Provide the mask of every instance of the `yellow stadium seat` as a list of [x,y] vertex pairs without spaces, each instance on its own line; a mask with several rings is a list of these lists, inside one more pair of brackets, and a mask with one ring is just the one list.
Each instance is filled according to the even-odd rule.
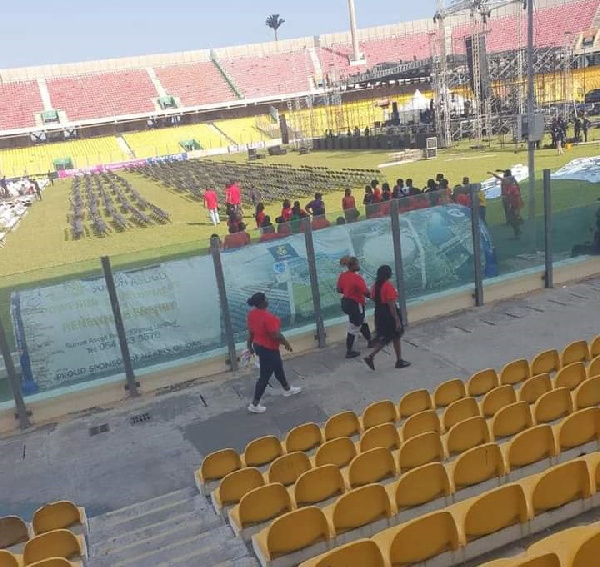
[[[560,559],[560,566],[575,567],[585,567],[597,564],[597,556],[588,556],[589,561],[586,563],[578,563],[576,559],[579,550],[583,547],[585,543],[598,534],[598,524],[588,526],[580,526],[562,530],[544,538],[532,544],[527,551],[526,556],[537,556],[547,553],[552,553],[557,555]],[[588,554],[585,552],[579,556],[581,559]]]
[[354,539],[370,536],[390,526],[390,519],[392,515],[392,511],[388,494],[383,486],[379,484],[371,484],[355,488],[343,495],[334,503],[323,510],[333,528],[336,538],[336,543],[345,543]]
[[0,550],[0,567],[22,567],[17,557],[8,551],[4,550]]
[[500,409],[517,401],[514,388],[510,385],[502,385],[488,392],[483,398],[480,404],[481,412],[484,417],[493,417]]
[[291,511],[277,518],[266,528],[262,530],[252,538],[253,549],[262,566],[270,566],[274,560],[285,556],[288,561],[286,565],[294,565],[328,551],[332,535],[323,512],[317,507],[307,507]]
[[305,472],[311,469],[311,461],[305,453],[297,451],[298,452],[289,453],[278,458],[271,463],[266,477],[269,483],[280,483],[286,486],[294,484],[299,477]]
[[591,378],[600,375],[600,356],[596,356],[596,357],[592,359],[587,370],[588,378]]
[[67,559],[83,559],[86,555],[84,536],[77,536],[68,530],[60,529],[38,535],[34,537],[26,543],[23,554],[23,563],[27,565],[50,558],[57,557],[61,557]]
[[495,370],[490,368],[474,373],[468,380],[466,387],[466,392],[469,397],[477,397],[482,396],[499,386],[499,381],[498,376]]
[[434,462],[417,467],[402,475],[399,480],[386,487],[391,501],[394,513],[403,521],[414,517],[424,512],[429,512],[449,504],[452,493],[452,486],[444,465],[438,462]]
[[566,460],[577,456],[582,453],[587,453],[599,450],[600,432],[600,408],[596,407],[590,407],[575,412],[567,417],[558,424],[554,426],[555,435],[561,460]]
[[445,437],[446,454],[450,457],[463,452],[474,447],[490,442],[490,434],[486,420],[482,417],[475,417],[461,421],[452,427]]
[[576,389],[582,382],[586,380],[588,376],[585,364],[582,362],[576,362],[564,366],[556,375],[553,381],[554,387],[557,388],[564,387],[570,390]]
[[433,396],[433,400],[435,408],[445,408],[454,402],[466,397],[466,392],[464,383],[458,379],[453,379],[440,384],[435,390]]
[[561,363],[563,367],[574,362],[588,362],[590,359],[590,353],[588,345],[586,341],[580,340],[582,341],[576,341],[566,346],[561,355]]
[[39,535],[51,531],[59,529],[68,529],[77,533],[82,533],[87,532],[87,520],[84,509],[78,507],[73,503],[69,501],[59,501],[47,504],[41,507],[33,514],[32,525],[34,535]]
[[204,495],[208,495],[216,486],[221,479],[231,472],[238,470],[242,466],[240,457],[236,451],[230,448],[227,448],[210,454],[205,457],[200,468],[195,473],[196,483],[199,489]]
[[499,485],[502,478],[506,473],[506,468],[503,456],[499,446],[493,442],[468,450],[457,457],[455,461],[449,465],[449,473],[452,477],[454,488],[456,492],[474,485],[489,481],[495,486]]
[[427,390],[423,389],[409,392],[402,397],[398,405],[398,415],[401,420],[426,410],[432,409],[432,402],[430,394]]
[[29,540],[29,532],[26,523],[20,518],[16,516],[9,516],[0,518],[0,549],[8,549],[19,545],[19,551],[22,547],[22,544]]
[[340,468],[348,466],[350,462],[357,454],[355,445],[349,437],[339,437],[326,442],[317,449],[314,459],[315,466],[320,466],[328,464],[332,464]]
[[[532,427],[519,433],[502,447],[509,476],[511,480],[522,477],[526,473],[538,472],[539,469],[545,469],[549,465],[551,460],[556,456],[557,452],[555,439],[552,427],[546,424]],[[537,464],[535,471],[528,468]]]
[[359,565],[363,567],[385,567],[384,559],[378,546],[374,541],[367,539],[361,539],[336,548],[316,558],[305,561],[298,567],[347,567],[351,565]]
[[464,398],[454,402],[446,408],[443,414],[442,421],[444,430],[447,431],[454,425],[468,418],[480,416],[480,410],[479,406],[474,398],[468,397],[470,398]]
[[552,382],[549,374],[548,373],[535,375],[525,381],[521,386],[518,393],[519,401],[527,402],[529,404],[533,404],[544,394],[552,390],[553,388]]
[[390,481],[395,478],[397,471],[393,456],[389,449],[381,448],[376,448],[357,455],[351,462],[347,470],[343,471],[348,486],[353,488],[376,482]]
[[415,436],[423,433],[432,432],[441,433],[441,425],[439,417],[435,410],[426,410],[413,415],[406,419],[402,428],[402,439],[405,441]]
[[259,487],[264,486],[265,482],[262,473],[256,468],[244,468],[228,474],[220,483],[218,487],[211,494],[211,499],[214,507],[217,512],[224,511],[225,508],[237,504],[245,494],[254,489]]
[[277,437],[271,435],[255,439],[246,446],[242,459],[243,465],[247,467],[261,467],[270,463],[283,454],[281,443]]
[[533,417],[528,403],[524,401],[520,401],[505,407],[499,410],[492,420],[491,429],[491,434],[494,439],[499,439],[517,434],[533,425]]
[[354,412],[346,411],[335,415],[328,419],[324,426],[323,433],[325,441],[329,441],[341,437],[352,437],[360,434],[360,421]]
[[591,493],[591,478],[587,463],[584,459],[577,459],[553,467],[539,474],[522,479],[518,482],[524,489],[528,499],[533,516],[532,522],[535,522],[531,530],[540,531],[560,522],[585,512],[585,499],[589,498]]
[[600,405],[600,375],[598,376],[591,377],[580,385],[573,393],[575,409],[581,409]]
[[229,513],[230,524],[235,533],[247,541],[271,520],[283,514],[292,510],[292,504],[290,494],[281,483],[272,483],[252,490],[243,496],[238,504],[231,509]]
[[589,348],[590,356],[592,359],[597,357],[600,356],[600,335],[597,335],[590,343]]
[[[452,554],[448,557],[453,558],[460,546],[460,538],[457,525],[452,515],[448,511],[442,510],[429,513],[376,534],[372,539],[377,543],[388,565],[397,566],[406,566],[422,562],[445,553]],[[453,564],[459,561],[449,561],[444,564]]]
[[308,471],[300,476],[294,487],[294,501],[298,507],[302,506],[315,505],[322,503],[345,492],[345,482],[339,468],[334,465],[328,464]]
[[499,559],[495,561],[487,562],[479,567],[563,567],[558,556],[554,553],[544,553],[540,555],[532,556],[527,553],[516,557]]
[[446,456],[440,437],[437,433],[433,432],[421,434],[410,439],[401,446],[398,456],[399,465],[399,469],[402,473],[425,464],[433,462],[440,462],[444,460]]
[[[502,546],[521,538],[524,534],[524,528],[529,518],[526,498],[522,487],[518,484],[509,484],[494,489],[480,495],[450,506],[448,510],[453,516],[460,532],[462,543],[466,546],[464,551],[463,560],[468,560],[475,556]],[[471,545],[475,540],[480,540],[477,545]]]
[[513,385],[523,382],[531,377],[531,373],[529,363],[526,359],[520,359],[511,362],[504,366],[500,374],[500,385],[508,384]]
[[534,357],[530,365],[531,371],[531,376],[535,376],[539,374],[544,374],[555,373],[561,368],[560,355],[556,349],[552,349],[540,353]]
[[573,403],[568,388],[558,388],[541,396],[535,403],[533,409],[533,415],[535,424],[550,423],[573,412]]
[[71,562],[66,559],[62,558],[53,557],[53,558],[46,559],[41,561],[29,564],[28,567],[75,567],[75,564]]
[[360,440],[360,451],[363,452],[378,447],[384,447],[393,451],[399,449],[401,443],[398,431],[393,423],[384,423],[384,424],[373,427],[367,430],[362,436]]
[[600,532],[591,533],[587,539],[579,545],[570,567],[586,567],[595,564],[600,556]]
[[323,440],[320,428],[314,423],[307,423],[297,426],[290,430],[285,439],[284,445],[287,452],[292,452],[299,451],[306,452],[310,451],[321,444]]
[[363,428],[365,431],[375,426],[387,423],[394,423],[397,419],[396,409],[392,401],[384,400],[369,405],[365,410],[360,418]]

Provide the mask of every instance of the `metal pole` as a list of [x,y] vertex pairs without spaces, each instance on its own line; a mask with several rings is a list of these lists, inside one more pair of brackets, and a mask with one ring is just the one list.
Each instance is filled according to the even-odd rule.
[[394,253],[394,264],[396,276],[398,295],[399,305],[402,316],[402,320],[406,328],[409,324],[407,312],[407,305],[404,280],[404,274],[401,243],[401,234],[399,216],[399,208],[397,199],[391,200],[391,222]]
[[230,367],[232,371],[238,371],[238,365],[234,334],[231,319],[222,264],[220,250],[220,242],[218,237],[213,237],[210,241],[210,251],[213,261],[215,274],[220,301],[220,305],[222,314],[226,339],[229,355]]
[[535,215],[535,142],[531,141],[531,136],[534,120],[535,103],[534,92],[534,0],[527,0],[528,20],[527,32],[528,36],[527,58],[528,72],[528,97],[527,101],[528,105],[527,109],[528,117],[528,159],[529,181],[529,220],[534,219]]
[[471,210],[471,216],[473,247],[474,274],[475,286],[475,292],[474,297],[476,307],[484,306],[482,268],[481,240],[480,223],[480,211],[479,192],[481,188],[481,184],[472,184],[470,188],[472,209]]
[[357,33],[356,14],[354,0],[348,0],[349,13],[350,21],[350,27],[352,40],[353,50],[353,61],[360,61],[362,58],[360,51],[358,37]]
[[121,313],[119,299],[117,294],[109,256],[102,256],[101,262],[107,289],[109,296],[117,333],[127,381],[126,389],[128,389],[131,397],[139,396],[138,385],[136,381],[132,363]]
[[19,420],[21,430],[31,426],[28,412],[26,408],[15,370],[4,327],[0,318],[0,349],[4,362],[7,374],[7,380],[13,395],[17,412],[16,416]]
[[321,305],[320,290],[318,280],[318,275],[316,265],[316,259],[312,229],[309,219],[305,223],[305,241],[311,288],[316,326],[316,339],[318,344],[318,348],[324,348],[326,345],[326,337],[323,319],[321,309]]
[[552,217],[551,194],[551,174],[549,169],[544,169],[543,174],[544,213],[545,219],[545,288],[554,288],[553,277],[553,261],[552,238]]

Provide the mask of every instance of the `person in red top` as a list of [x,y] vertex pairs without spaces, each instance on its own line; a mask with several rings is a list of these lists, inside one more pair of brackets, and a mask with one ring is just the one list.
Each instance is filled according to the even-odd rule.
[[279,381],[284,390],[284,397],[289,397],[300,393],[302,388],[290,386],[286,379],[280,352],[280,345],[292,353],[292,347],[282,333],[280,319],[268,310],[268,302],[264,293],[256,293],[246,301],[251,308],[247,316],[247,326],[248,330],[247,347],[250,353],[258,356],[260,364],[260,374],[255,387],[254,399],[247,409],[252,413],[263,413],[267,410],[260,402],[272,375]]
[[342,199],[342,207],[346,221],[347,222],[352,222],[357,220],[359,213],[356,207],[356,202],[350,188],[345,188],[345,195]]
[[214,189],[210,188],[204,191],[204,204],[205,208],[209,211],[210,219],[214,226],[220,225],[220,220],[218,208],[218,197]]
[[353,349],[356,335],[360,333],[370,345],[371,341],[371,334],[369,326],[365,321],[365,308],[366,298],[370,297],[370,293],[363,278],[359,275],[360,267],[359,260],[355,257],[349,256],[345,256],[340,259],[340,265],[346,267],[347,271],[340,274],[337,284],[337,289],[338,293],[342,294],[341,306],[342,310],[348,316],[348,320],[346,343],[346,358],[356,358],[361,354]]
[[261,228],[264,222],[266,216],[264,203],[260,202],[256,207],[256,210],[255,217],[257,228]]
[[239,187],[236,182],[231,182],[226,189],[226,204],[230,206],[231,209],[237,212],[241,210],[241,191]]
[[382,200],[382,193],[380,188],[379,187],[379,183],[376,179],[371,182],[371,186],[373,195],[373,202],[376,203],[380,203]]
[[251,240],[250,235],[245,231],[246,227],[245,223],[240,223],[239,227],[239,231],[230,233],[225,236],[223,246],[224,249],[230,249],[239,248],[250,244]]
[[388,344],[392,341],[396,355],[396,368],[406,368],[411,364],[401,358],[401,345],[400,340],[404,332],[404,328],[400,312],[396,304],[398,293],[390,281],[392,271],[390,265],[383,265],[378,269],[375,283],[370,296],[375,303],[375,322],[376,330],[375,347],[369,356],[364,358],[365,363],[374,371],[374,356]]
[[280,218],[282,223],[286,223],[290,221],[292,216],[292,208],[291,203],[288,198],[283,201],[283,202],[281,214]]
[[520,212],[523,206],[520,188],[516,181],[507,187],[506,194],[506,200],[508,204],[508,215],[509,223],[512,227],[515,235],[515,239],[519,239],[521,232],[521,226],[523,222]]

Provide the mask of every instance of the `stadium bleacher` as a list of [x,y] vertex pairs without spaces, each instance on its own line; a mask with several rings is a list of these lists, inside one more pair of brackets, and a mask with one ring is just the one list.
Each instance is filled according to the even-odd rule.
[[247,144],[268,141],[270,138],[256,126],[256,117],[243,118],[232,120],[223,120],[215,122],[215,126],[236,144]]
[[25,81],[27,82],[0,83],[0,98],[3,102],[3,110],[0,114],[0,130],[6,130],[31,127],[35,126],[35,114],[44,110],[44,107],[37,82],[33,81]]
[[[261,566],[290,567],[299,563],[304,567],[347,565],[351,552],[364,559],[351,565],[415,565],[436,558],[435,565],[457,565],[549,528],[600,505],[600,377],[595,374],[600,367],[600,336],[589,343],[580,340],[566,346],[560,354],[554,350],[544,351],[529,361],[521,359],[506,364],[500,373],[490,368],[475,373],[465,382],[453,379],[441,384],[431,393],[421,389],[405,394],[398,403],[386,399],[369,405],[360,417],[349,411],[332,416],[322,427],[310,422],[291,429],[282,441],[273,435],[251,440],[242,454],[228,448],[208,455],[194,475],[198,489],[210,497],[217,513],[228,517],[234,534],[251,543]],[[518,560],[543,551],[571,557],[555,548],[562,541],[560,532],[536,543]],[[569,553],[575,554],[588,535],[600,533],[598,526],[581,538],[573,538]],[[535,567],[582,565],[586,563],[534,563]],[[581,527],[570,533],[584,534]]]

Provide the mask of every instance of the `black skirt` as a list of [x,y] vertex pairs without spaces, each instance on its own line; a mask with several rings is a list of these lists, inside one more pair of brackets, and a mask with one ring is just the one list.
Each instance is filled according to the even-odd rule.
[[[400,329],[396,329],[396,322],[394,317],[390,311],[389,305],[376,302],[375,309],[375,327],[376,337],[379,342],[386,345],[393,341],[395,339],[401,338],[404,333],[404,328],[401,323]],[[398,314],[402,322],[402,319],[399,312]]]

